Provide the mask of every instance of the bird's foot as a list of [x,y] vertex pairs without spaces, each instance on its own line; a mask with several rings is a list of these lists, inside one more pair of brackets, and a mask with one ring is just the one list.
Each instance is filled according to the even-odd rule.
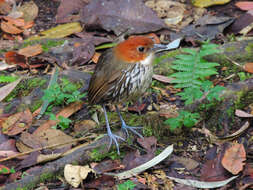
[[112,130],[108,131],[108,135],[110,139],[109,146],[108,148],[109,150],[112,144],[112,141],[115,145],[117,150],[118,155],[120,155],[119,146],[119,145],[117,141],[117,139],[119,139],[123,141],[125,141],[125,139],[123,139],[123,138],[112,133],[111,131]]
[[142,129],[142,127],[135,127],[127,125],[126,124],[125,122],[122,122],[122,127],[121,125],[122,131],[123,129],[126,133],[128,138],[129,136],[128,130],[132,132],[141,138],[143,138],[143,137],[140,133],[135,130],[136,129]]

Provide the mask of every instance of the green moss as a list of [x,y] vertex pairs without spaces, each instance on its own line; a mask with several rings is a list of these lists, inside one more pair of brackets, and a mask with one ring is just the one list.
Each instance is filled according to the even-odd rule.
[[44,173],[40,175],[40,182],[42,183],[54,180],[55,178],[56,180],[56,174],[55,173],[45,172]]
[[246,50],[248,54],[252,54],[253,50],[253,43],[249,43],[245,48],[245,50]]
[[5,113],[9,113],[11,111],[12,105],[10,102],[6,107],[5,105]]
[[144,136],[151,137],[149,136],[153,136],[153,131],[152,126],[148,125],[146,125],[145,127],[144,125],[143,132]]
[[230,52],[234,52],[238,49],[237,48],[236,46],[232,46],[232,45],[228,47],[225,49],[225,51]]
[[42,48],[44,52],[47,52],[51,49],[49,48],[60,46],[63,44],[64,44],[65,40],[59,39],[61,40],[57,39],[41,39],[43,40],[38,40],[26,41],[19,47],[15,47],[19,49],[20,49],[25,47],[34,45],[39,44],[41,44]]
[[37,111],[36,110],[42,105],[43,101],[40,99],[37,100],[36,99],[33,103],[32,101],[32,105],[30,107],[31,112]]
[[107,157],[113,159],[111,160],[119,159],[124,156],[124,152],[122,155],[122,151],[120,155],[117,154],[116,150],[110,151],[111,152],[107,152],[103,151],[107,148],[105,146],[101,146],[101,147],[93,149],[90,153],[91,154],[89,154],[92,160],[98,162],[102,160]]

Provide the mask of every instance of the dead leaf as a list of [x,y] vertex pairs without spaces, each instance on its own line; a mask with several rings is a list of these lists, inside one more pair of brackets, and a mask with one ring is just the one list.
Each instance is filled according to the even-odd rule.
[[105,174],[113,176],[118,177],[118,179],[126,179],[136,175],[144,171],[149,168],[150,168],[159,163],[170,155],[173,151],[173,145],[170,145],[158,155],[151,160],[141,165],[136,167],[136,168],[131,169],[117,174],[113,173],[107,173]]
[[12,34],[19,34],[23,32],[25,30],[20,29],[10,22],[8,22],[2,21],[1,24],[1,28],[4,32]]
[[6,14],[10,13],[12,9],[11,6],[11,2],[9,1],[4,0],[0,0],[0,14],[6,15]]
[[204,164],[201,169],[201,178],[199,178],[203,181],[219,181],[227,179],[226,175],[226,171],[223,167],[221,163],[222,155],[223,155],[221,150],[218,154],[215,151],[215,158],[210,160],[207,160]]
[[106,160],[101,162],[99,162],[95,167],[94,165],[93,169],[97,174],[101,174],[106,172],[110,172],[114,170],[117,170],[124,169],[124,166],[122,165],[120,160]]
[[37,55],[43,52],[42,47],[40,44],[36,44],[38,45],[28,46],[24,48],[19,50],[18,53],[18,54],[23,55],[27,57],[32,57]]
[[2,129],[3,133],[9,135],[9,136],[13,136],[18,134],[30,127],[30,126],[32,123],[32,118],[33,120],[32,114],[29,109],[28,109],[23,112],[21,112],[14,114],[9,117],[4,121],[3,121],[2,125]]
[[100,176],[102,177],[98,177],[94,180],[90,182],[86,183],[83,185],[85,189],[103,189],[107,187],[110,187],[107,189],[113,189],[113,186],[115,186],[115,182],[116,180],[111,176],[105,175]]
[[166,83],[171,83],[172,79],[173,80],[175,79],[164,76],[163,75],[153,74],[152,78],[161,82]]
[[[83,102],[75,102],[71,104],[60,111],[56,116],[57,119],[59,116],[63,116],[63,117],[67,118],[77,111],[81,109],[83,104],[85,103]],[[46,130],[46,129],[50,129],[53,126],[57,124],[57,121],[55,120],[49,120],[34,131],[34,134],[39,134]]]
[[227,3],[231,1],[229,0],[195,0],[193,1],[192,1],[194,6],[203,8],[206,7],[212,6],[215,5],[222,5]]
[[29,2],[25,2],[21,5],[23,6],[18,7],[17,10],[18,11],[23,13],[22,16],[22,17],[26,22],[33,21],[38,15],[39,10],[37,5],[33,2],[35,1],[27,1]]
[[187,185],[193,187],[203,189],[211,189],[225,186],[227,184],[239,176],[234,176],[224,180],[220,181],[209,182],[194,180],[186,179],[182,179],[168,176],[168,178],[177,182],[178,183]]
[[99,53],[95,52],[92,58],[92,61],[95,63],[97,63],[99,58],[101,54],[102,53]]
[[237,18],[236,19],[231,25],[230,27],[230,31],[235,34],[239,33],[241,31],[248,26],[253,22],[253,10],[251,10],[247,12],[242,14]]
[[246,63],[243,67],[244,70],[250,73],[253,73],[253,62],[249,63]]
[[242,10],[252,10],[253,8],[253,2],[249,1],[243,1],[235,3],[235,7],[236,6]]
[[3,16],[4,20],[5,20],[9,22],[9,23],[19,27],[21,27],[25,26],[25,22],[24,19],[16,18],[8,17],[10,16],[5,16],[4,18]]
[[97,126],[96,122],[95,122],[92,120],[83,120],[83,121],[76,123],[75,122],[74,129],[75,134],[81,134],[79,133],[84,134],[81,132],[89,131],[93,129],[95,129],[96,125]]
[[235,114],[236,116],[245,118],[249,118],[253,117],[253,115],[241,110],[237,109],[236,108]]
[[4,86],[0,88],[0,101],[4,100],[15,88],[19,83],[22,79],[23,78],[20,78],[15,81]]
[[14,64],[19,66],[23,68],[23,69],[28,68],[28,65],[26,64],[26,60],[25,56],[21,55],[20,55],[17,53],[13,51],[9,51],[5,53],[5,59],[6,63],[11,65]]
[[160,29],[166,27],[162,20],[158,18],[150,8],[146,7],[143,1],[129,0],[128,1],[122,0],[115,0],[107,1],[93,0],[81,10],[81,19],[89,29],[89,27],[97,26],[107,31],[113,31],[116,35],[120,35],[122,33],[127,31],[128,34],[139,33],[147,33],[151,31],[156,31]]
[[[41,142],[46,142],[46,146],[49,146],[57,144],[64,144],[61,146],[56,147],[60,149],[67,146],[68,147],[67,149],[71,148],[71,146],[76,144],[77,143],[66,144],[64,145],[65,142],[68,142],[73,141],[73,138],[70,136],[64,133],[63,131],[55,129],[45,129],[45,130],[40,132],[40,133],[37,132],[35,136],[36,136],[44,140]],[[66,151],[65,149],[64,152]]]
[[70,23],[59,25],[55,27],[48,30],[42,32],[38,35],[33,36],[27,39],[27,41],[37,40],[46,39],[44,38],[54,39],[63,38],[70,35],[74,33],[77,33],[82,31],[82,28],[80,24],[81,23],[75,22],[71,23]]
[[20,152],[24,152],[31,151],[31,150],[41,148],[47,145],[47,141],[35,135],[31,134],[27,132],[23,132],[18,140],[16,144],[17,147]]
[[86,179],[86,178],[90,172],[94,172],[93,171],[88,165],[84,166],[79,166],[68,164],[64,167],[64,176],[67,182],[73,186],[73,187],[77,188],[84,179]]
[[138,138],[137,141],[146,151],[150,153],[150,152],[154,152],[156,149],[157,139],[153,136],[150,137]]
[[226,150],[224,157],[222,159],[222,163],[223,167],[233,174],[235,175],[239,173],[239,172],[243,170],[243,166],[245,165],[244,161],[246,160],[246,153],[243,144],[239,144],[235,143],[237,144],[233,144],[230,148]]
[[76,17],[76,16],[79,12],[81,8],[85,6],[87,3],[85,1],[79,0],[71,0],[73,1],[66,0],[62,0],[57,10],[56,21],[56,23],[66,23],[75,21]]

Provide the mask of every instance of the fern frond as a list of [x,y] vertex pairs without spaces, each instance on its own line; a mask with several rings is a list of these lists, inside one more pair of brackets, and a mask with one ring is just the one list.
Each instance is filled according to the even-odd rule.
[[175,56],[175,60],[172,64],[171,68],[178,71],[170,76],[176,78],[171,82],[177,84],[173,87],[178,88],[183,88],[185,92],[180,92],[179,94],[186,103],[192,102],[194,100],[202,96],[204,91],[202,88],[202,84],[207,80],[205,78],[212,75],[218,74],[215,67],[220,65],[214,62],[209,62],[204,59],[205,56],[220,52],[217,48],[218,46],[214,44],[206,44],[205,42],[199,50],[188,49],[186,48],[181,50],[186,54],[182,54]]

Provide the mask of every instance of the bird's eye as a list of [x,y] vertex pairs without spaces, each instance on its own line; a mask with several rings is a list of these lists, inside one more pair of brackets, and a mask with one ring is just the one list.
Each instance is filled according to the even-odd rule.
[[141,46],[140,46],[137,48],[139,52],[143,53],[145,51],[145,47]]

